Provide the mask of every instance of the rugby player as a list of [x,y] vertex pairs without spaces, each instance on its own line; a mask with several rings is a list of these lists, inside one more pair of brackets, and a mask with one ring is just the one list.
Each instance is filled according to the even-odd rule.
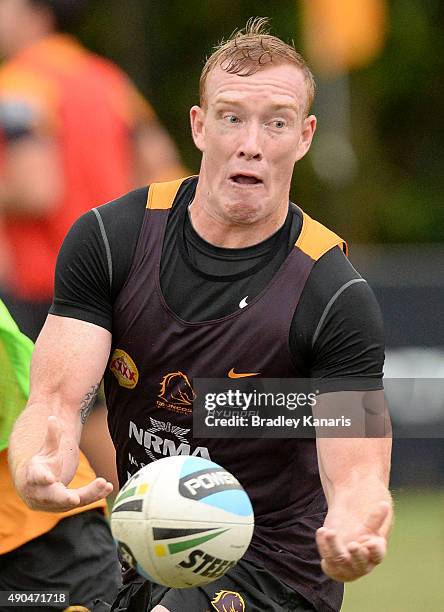
[[311,610],[335,612],[341,607],[343,583],[368,574],[385,556],[392,511],[389,489],[390,442],[389,438],[247,439],[192,439],[192,408],[168,389],[173,376],[182,376],[183,393],[193,397],[192,382],[196,377],[221,378],[238,373],[258,373],[265,378],[346,379],[352,393],[354,379],[366,379],[367,388],[356,385],[356,393],[380,394],[384,351],[380,313],[371,290],[346,259],[344,241],[288,200],[294,164],[309,151],[317,120],[310,112],[315,86],[309,68],[294,47],[267,33],[265,20],[253,18],[244,29],[219,46],[206,63],[201,76],[200,105],[190,111],[193,140],[203,155],[199,175],[171,183],[156,184],[133,192],[80,218],[70,231],[59,254],[54,303],[37,345],[33,363],[31,399],[12,436],[10,452],[16,486],[32,507],[60,510],[87,503],[109,493],[111,486],[101,478],[78,490],[66,489],[76,467],[82,419],[82,399],[96,387],[104,374],[111,435],[115,444],[120,484],[145,463],[179,451],[211,458],[237,476],[251,497],[256,517],[254,538],[244,558],[224,576],[201,588],[176,590],[144,582],[129,570],[126,585],[114,607],[120,609],[171,612],[218,610],[251,611]]

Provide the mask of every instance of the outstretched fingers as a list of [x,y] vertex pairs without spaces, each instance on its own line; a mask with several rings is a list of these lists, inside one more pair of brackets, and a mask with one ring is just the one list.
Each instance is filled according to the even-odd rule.
[[26,500],[29,506],[35,510],[39,510],[57,512],[61,512],[73,509],[79,506],[80,502],[80,496],[73,490],[68,489],[59,481],[47,486],[39,486],[35,488],[26,496]]
[[328,562],[337,563],[342,563],[348,560],[350,556],[347,550],[339,541],[336,532],[332,530],[323,527],[317,530],[316,537],[317,544],[322,558]]
[[370,561],[376,565],[380,564],[385,557],[387,552],[387,543],[385,538],[381,536],[363,536],[358,540],[369,550],[369,557]]
[[95,480],[82,487],[75,489],[70,489],[61,483],[56,482],[47,486],[39,486],[32,491],[32,494],[27,501],[32,508],[59,512],[62,511],[67,511],[78,507],[82,507],[100,500],[110,494],[113,490],[113,486],[103,478],[96,478]]
[[374,565],[370,560],[370,556],[369,549],[365,546],[357,542],[350,542],[347,547],[350,554],[350,565],[354,573],[358,576],[364,575],[373,569]]
[[108,496],[113,491],[113,484],[100,477],[82,487],[73,490],[79,497],[79,505],[82,506],[95,502]]
[[344,582],[354,580],[370,572],[375,565],[371,557],[370,551],[366,543],[355,541],[349,542],[346,546],[341,543],[335,531],[321,527],[317,532],[316,537],[318,547],[321,557],[321,565],[324,572],[328,575],[336,580]]

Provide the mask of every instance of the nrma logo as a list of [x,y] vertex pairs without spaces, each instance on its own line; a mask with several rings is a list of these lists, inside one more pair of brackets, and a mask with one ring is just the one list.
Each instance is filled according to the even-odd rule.
[[143,448],[152,461],[154,461],[162,457],[184,455],[199,456],[210,460],[208,448],[199,446],[192,450],[186,436],[190,431],[190,429],[186,429],[173,425],[169,422],[165,422],[150,418],[151,426],[148,430],[140,427],[132,421],[129,422],[129,438],[134,439],[137,444]]

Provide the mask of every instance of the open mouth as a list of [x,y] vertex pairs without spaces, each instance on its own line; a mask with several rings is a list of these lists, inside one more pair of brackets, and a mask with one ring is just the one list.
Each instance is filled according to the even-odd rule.
[[255,176],[247,175],[243,174],[239,173],[241,174],[235,174],[230,177],[230,181],[238,185],[257,185],[262,184],[262,180]]

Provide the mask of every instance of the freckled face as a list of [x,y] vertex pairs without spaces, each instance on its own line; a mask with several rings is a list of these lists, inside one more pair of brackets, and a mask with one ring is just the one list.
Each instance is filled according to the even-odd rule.
[[209,74],[206,85],[206,105],[202,108],[196,106],[191,109],[191,120],[195,144],[203,153],[201,170],[199,178],[205,193],[207,204],[217,216],[228,221],[251,223],[275,215],[281,215],[288,205],[290,185],[294,164],[306,153],[311,143],[316,124],[315,116],[305,117],[307,89],[302,71],[290,62],[274,65],[270,64],[247,77],[227,73],[218,66]]

